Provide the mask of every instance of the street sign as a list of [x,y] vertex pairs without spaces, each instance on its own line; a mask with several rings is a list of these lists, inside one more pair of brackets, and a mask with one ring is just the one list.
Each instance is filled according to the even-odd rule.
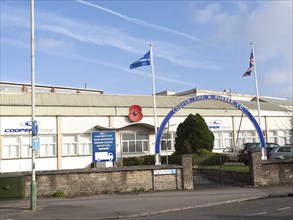
[[175,175],[177,173],[176,170],[177,169],[162,169],[160,170],[154,170],[154,175]]
[[94,131],[93,133],[92,131],[92,162],[101,162],[116,161],[116,132],[114,131],[104,131],[98,132]]
[[33,121],[32,124],[32,134],[33,136],[37,136],[38,134],[38,122],[37,121]]
[[40,146],[40,138],[38,137],[33,137],[32,140],[32,148],[34,151],[39,150]]

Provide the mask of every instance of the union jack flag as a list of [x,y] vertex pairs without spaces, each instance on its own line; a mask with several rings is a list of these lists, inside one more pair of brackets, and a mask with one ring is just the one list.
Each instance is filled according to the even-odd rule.
[[250,57],[249,68],[247,70],[242,76],[250,76],[254,66],[254,62],[253,51],[251,51]]

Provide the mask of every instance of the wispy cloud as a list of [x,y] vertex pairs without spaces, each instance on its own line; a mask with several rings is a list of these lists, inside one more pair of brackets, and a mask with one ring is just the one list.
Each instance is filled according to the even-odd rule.
[[[37,13],[38,19],[35,25],[36,30],[44,32],[44,35],[48,43],[53,44],[51,50],[57,49],[58,44],[61,51],[64,50],[62,41],[66,39],[70,39],[82,42],[88,44],[92,44],[100,46],[108,46],[113,47],[125,52],[129,52],[137,54],[146,48],[139,48],[131,46],[134,45],[148,45],[149,41],[145,39],[139,39],[121,31],[120,29],[103,25],[95,25],[87,24],[75,19],[62,17],[51,13],[38,11]],[[188,68],[201,69],[220,69],[221,65],[197,55],[197,59],[195,59],[196,54],[188,49],[187,48],[183,48],[175,44],[162,41],[155,41],[154,44],[156,48],[156,57],[167,60],[172,64]],[[29,29],[29,26],[25,23],[19,21],[23,18],[14,19],[13,13],[9,13],[9,10],[5,10],[6,16],[6,21],[8,21],[10,27],[16,26],[17,27]],[[57,41],[57,37],[54,37],[50,43],[49,40],[49,36],[46,36],[46,32],[56,34],[64,37],[64,39],[59,37],[60,45]],[[46,46],[45,44],[41,44],[38,46]],[[72,47],[75,45],[71,41]],[[39,40],[41,40],[39,36]]]
[[267,85],[274,84],[292,84],[293,80],[292,72],[285,70],[275,69],[268,72],[265,77],[265,83],[269,84]]
[[150,23],[136,18],[130,17],[126,15],[122,14],[107,8],[100,6],[101,5],[91,3],[86,1],[80,0],[75,0],[76,2],[95,8],[111,14],[129,22],[139,25],[155,29],[173,34],[179,36],[207,45],[215,47],[207,42],[193,36],[180,31],[176,30],[166,27]]
[[[74,53],[71,47],[68,43],[61,40],[57,40],[49,39],[44,38],[39,40],[36,44],[36,51],[40,51],[40,52],[56,56],[81,62],[96,64],[98,65],[117,69],[124,72],[131,72],[124,66],[115,65],[113,62],[100,61],[96,59],[78,55]],[[30,49],[29,44],[19,41],[5,38],[1,38],[1,44],[15,47],[24,48],[28,50]],[[189,82],[185,81],[162,76],[158,72],[156,75],[156,79],[165,82],[173,83],[175,84],[189,86],[193,85]],[[137,70],[132,70],[131,73],[137,75],[145,77],[151,78],[151,74],[147,73]],[[175,75],[174,73],[169,75]]]
[[277,86],[280,88],[274,93],[278,96],[282,95],[283,96],[288,98],[292,100],[293,96],[293,87],[292,82],[293,84],[293,80],[292,69],[291,71],[286,69],[274,69],[270,71],[265,75],[264,82],[265,83],[267,87]]
[[239,51],[243,52],[244,50],[249,51],[249,42],[255,42],[255,56],[258,67],[259,82],[264,84],[271,89],[263,88],[271,92],[275,90],[279,92],[282,88],[290,88],[284,90],[283,94],[287,91],[286,97],[292,97],[292,91],[289,86],[292,85],[292,48],[293,20],[292,13],[293,1],[241,1],[230,4],[228,8],[219,2],[209,2],[203,6],[195,3],[192,12],[194,13],[193,20],[196,26],[202,29],[210,31],[204,31],[204,37],[210,39],[211,42],[217,42],[234,51]]
[[[82,56],[75,54],[57,54],[60,56],[74,60],[101,65],[104,66],[117,69],[124,72],[130,72],[130,70],[124,66],[117,65],[112,62],[99,61],[99,60]],[[165,82],[188,86],[191,86],[194,85],[189,82],[181,80],[175,79],[173,79],[169,77],[160,76],[160,74],[157,74],[157,72],[155,78],[158,80]],[[131,73],[137,75],[150,78],[152,77],[151,74],[147,73],[137,70],[131,70]]]
[[[78,41],[84,44],[113,47],[125,52],[138,54],[146,48],[139,49],[132,45],[148,45],[149,41],[145,39],[140,39],[128,35],[117,28],[111,27],[104,25],[94,25],[85,23],[79,20],[58,15],[51,12],[43,11],[38,10],[36,15],[38,18],[35,23],[35,28],[38,32],[35,49],[40,52],[81,62],[90,63],[111,68],[130,73],[128,67],[116,65],[115,63],[104,60],[99,60],[82,55],[78,53]],[[220,68],[211,61],[200,56],[186,48],[167,42],[159,41],[155,41],[155,63],[158,58],[168,60],[170,64],[187,68],[202,69],[215,69]],[[5,10],[5,20],[7,24],[5,28],[13,28],[21,32],[25,32],[29,33],[30,26],[25,22],[21,22],[27,14],[21,9],[17,9],[22,16],[15,18],[14,14],[10,12],[13,8],[8,9],[10,10]],[[169,83],[190,87],[194,86],[190,82],[177,78],[177,74],[169,71],[166,75],[157,70],[155,78],[159,81]],[[15,35],[14,39],[5,38],[1,43],[11,46],[29,49],[22,41],[18,39],[18,35]],[[131,74],[149,78],[152,75],[139,70],[132,70]],[[136,20],[140,25],[144,22]],[[26,38],[30,37],[27,34]]]
[[234,5],[236,10],[227,10],[218,2],[211,2],[201,9],[197,8],[193,10],[195,24],[204,28],[208,27],[210,30],[205,37],[210,39],[213,42],[224,44],[229,47],[243,47],[244,43],[248,44],[252,41],[256,42],[257,58],[259,60],[268,60],[272,58],[281,58],[288,63],[292,63],[292,9],[293,5],[292,1],[282,1],[281,5],[279,1],[269,1],[264,2],[260,1],[260,2],[247,3],[243,2]]

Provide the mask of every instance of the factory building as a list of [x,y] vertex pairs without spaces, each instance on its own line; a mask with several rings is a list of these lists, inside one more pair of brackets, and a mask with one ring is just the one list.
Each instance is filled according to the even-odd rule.
[[[35,90],[35,113],[38,124],[38,137],[40,141],[39,150],[36,151],[36,170],[50,170],[77,169],[90,167],[93,161],[92,132],[115,131],[116,159],[114,165],[121,165],[121,158],[155,154],[155,132],[153,96],[125,95],[111,95],[99,90],[61,87],[54,86],[36,85]],[[0,82],[0,169],[1,173],[9,172],[28,171],[32,170],[31,163],[31,88],[30,84]],[[215,137],[213,152],[220,152],[226,147],[234,146],[238,147],[247,142],[257,142],[259,139],[254,126],[249,119],[242,111],[227,103],[214,100],[204,100],[191,103],[181,108],[169,121],[164,130],[160,144],[160,155],[171,155],[174,151],[175,139],[177,126],[184,121],[189,114],[200,114],[205,120]],[[266,142],[273,142],[282,145],[293,143],[292,135],[293,131],[292,118],[292,100],[260,96],[260,126]],[[156,110],[157,128],[172,109],[189,98],[204,95],[217,95],[242,104],[258,121],[258,110],[256,96],[236,93],[230,90],[216,91],[197,89],[194,89],[179,93],[167,91],[156,94]],[[107,166],[107,163],[101,163],[101,166]]]

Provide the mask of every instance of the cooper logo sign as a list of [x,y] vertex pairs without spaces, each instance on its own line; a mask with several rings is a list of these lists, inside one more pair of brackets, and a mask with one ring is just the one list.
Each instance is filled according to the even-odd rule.
[[[19,133],[24,132],[28,133],[31,130],[32,126],[32,122],[30,121],[23,121],[19,123],[20,127],[14,128],[8,128],[4,129],[4,132],[7,133]],[[36,123],[40,124],[39,122]]]
[[210,130],[211,129],[220,129],[220,125],[224,123],[220,120],[212,120],[211,122],[210,120],[210,124],[212,125],[208,126]]

